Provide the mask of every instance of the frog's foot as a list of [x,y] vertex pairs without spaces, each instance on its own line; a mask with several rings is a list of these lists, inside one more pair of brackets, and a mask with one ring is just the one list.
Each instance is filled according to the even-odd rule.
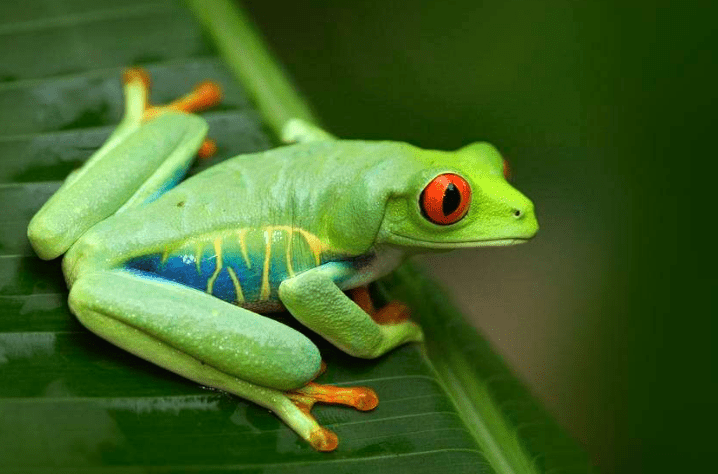
[[363,286],[349,291],[351,299],[361,308],[370,315],[375,322],[379,324],[395,324],[403,322],[409,319],[410,315],[409,308],[404,304],[398,301],[392,301],[388,303],[383,307],[376,311],[367,287]]
[[315,403],[336,404],[354,407],[358,410],[363,411],[368,411],[374,409],[378,404],[378,398],[375,392],[371,388],[363,387],[338,387],[330,385],[321,385],[313,382],[309,382],[304,386],[300,388],[286,393],[300,409],[308,413]]
[[361,411],[368,411],[374,409],[378,404],[378,397],[372,389],[365,387],[337,387],[329,385],[322,385],[310,382],[296,390],[285,392],[286,395],[308,420],[316,425],[307,439],[314,448],[320,451],[332,451],[338,446],[338,439],[336,434],[318,424],[310,412],[315,403],[335,404],[353,407]]
[[[149,74],[143,68],[129,68],[124,71],[123,80],[126,86],[137,87],[142,90],[143,104],[142,121],[148,121],[168,111],[175,111],[189,113],[201,111],[220,103],[222,96],[221,86],[212,81],[205,81],[197,84],[191,92],[173,101],[169,104],[154,106],[149,104],[149,97],[151,82]],[[197,153],[200,158],[210,158],[217,150],[216,142],[206,137]]]

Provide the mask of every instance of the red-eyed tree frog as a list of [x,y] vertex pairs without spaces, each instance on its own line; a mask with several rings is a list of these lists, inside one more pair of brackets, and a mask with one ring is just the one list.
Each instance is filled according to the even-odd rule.
[[452,152],[425,150],[404,143],[339,140],[306,122],[291,120],[285,128],[284,140],[293,144],[260,153],[237,156],[179,183],[197,153],[211,153],[206,121],[191,112],[216,104],[221,94],[215,83],[202,83],[192,93],[166,106],[148,106],[149,77],[141,69],[130,69],[124,74],[125,114],[117,129],[83,167],[73,173],[30,222],[27,234],[37,254],[45,260],[65,255],[61,265],[69,288],[69,307],[85,327],[119,347],[201,384],[230,392],[270,409],[317,450],[328,451],[337,448],[337,435],[318,424],[309,411],[315,402],[342,404],[370,411],[379,403],[374,391],[366,387],[341,388],[313,383],[324,365],[317,347],[303,334],[261,314],[286,309],[301,323],[350,355],[373,359],[402,344],[423,341],[420,327],[408,319],[407,307],[395,302],[375,310],[365,286],[394,269],[407,257],[425,251],[518,244],[533,237],[538,228],[531,202],[507,182],[505,162],[493,146],[478,142]]

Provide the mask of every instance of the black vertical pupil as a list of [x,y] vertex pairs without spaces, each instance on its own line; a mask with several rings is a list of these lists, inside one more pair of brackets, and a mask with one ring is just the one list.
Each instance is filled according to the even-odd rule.
[[442,211],[445,216],[447,216],[451,214],[458,209],[461,202],[461,196],[459,191],[457,187],[452,183],[447,186],[444,194],[442,206]]

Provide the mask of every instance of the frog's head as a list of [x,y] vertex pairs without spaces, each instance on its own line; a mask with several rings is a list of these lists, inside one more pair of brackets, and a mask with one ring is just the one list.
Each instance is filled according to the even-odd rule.
[[387,202],[383,221],[379,230],[379,242],[419,249],[447,249],[482,246],[503,246],[525,242],[536,234],[538,227],[532,202],[508,183],[508,171],[506,163],[494,147],[486,143],[475,143],[453,152],[419,150],[414,157],[422,163],[421,169],[412,176],[404,177],[401,191],[392,193]]

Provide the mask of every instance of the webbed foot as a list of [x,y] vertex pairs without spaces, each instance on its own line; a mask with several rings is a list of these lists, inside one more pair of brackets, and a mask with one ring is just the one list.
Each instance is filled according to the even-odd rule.
[[378,404],[378,397],[372,389],[365,387],[339,387],[328,385],[321,385],[310,381],[304,387],[284,393],[309,421],[316,425],[307,439],[314,448],[320,451],[333,451],[338,445],[338,438],[334,432],[319,425],[310,412],[315,403],[335,404],[349,406],[361,411],[368,411],[374,409]]

